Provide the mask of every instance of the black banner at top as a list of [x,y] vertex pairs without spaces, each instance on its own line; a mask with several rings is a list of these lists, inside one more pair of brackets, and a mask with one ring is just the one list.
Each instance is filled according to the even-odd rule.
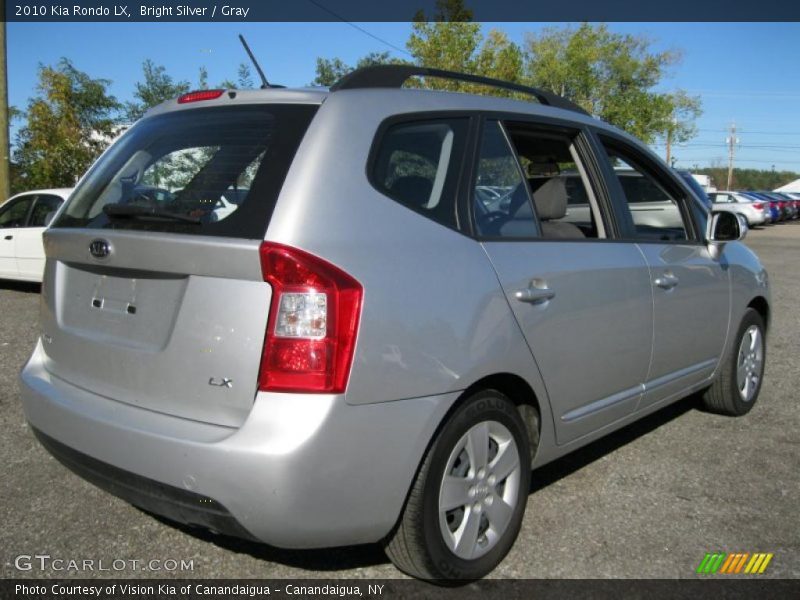
[[[156,0],[5,0],[5,20],[12,22],[278,22],[354,21],[358,22],[411,21],[420,13],[430,20],[439,14],[436,0]],[[544,21],[686,21],[800,21],[800,2],[789,0],[673,0],[667,2],[632,2],[628,0],[571,0],[567,2],[550,0],[465,0],[464,4],[473,21],[539,22]]]

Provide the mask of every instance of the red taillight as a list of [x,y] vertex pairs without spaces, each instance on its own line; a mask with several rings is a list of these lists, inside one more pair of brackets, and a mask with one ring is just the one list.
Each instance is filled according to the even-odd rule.
[[764,206],[764,204],[760,202],[754,202],[752,205],[755,209],[760,210],[762,210]]
[[207,100],[218,99],[226,91],[223,89],[215,89],[213,90],[205,90],[193,91],[182,95],[178,98],[177,102],[181,104]]
[[272,298],[259,376],[259,391],[273,391],[319,393],[343,393],[347,386],[353,358],[363,295],[363,288],[360,283],[337,267],[302,250],[270,242],[263,242],[259,248],[263,278],[272,286]]

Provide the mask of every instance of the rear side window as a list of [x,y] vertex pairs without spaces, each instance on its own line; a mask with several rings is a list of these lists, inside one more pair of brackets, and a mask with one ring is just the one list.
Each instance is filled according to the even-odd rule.
[[456,228],[456,211],[455,202],[457,182],[464,150],[464,140],[467,128],[467,118],[404,122],[390,126],[380,138],[371,170],[371,181],[377,189],[400,203],[448,227]]
[[263,239],[276,200],[291,162],[317,107],[306,105],[251,105],[251,106],[193,109],[165,114],[145,119],[134,127],[94,166],[85,180],[75,192],[54,227],[76,227],[147,230],[256,239]]

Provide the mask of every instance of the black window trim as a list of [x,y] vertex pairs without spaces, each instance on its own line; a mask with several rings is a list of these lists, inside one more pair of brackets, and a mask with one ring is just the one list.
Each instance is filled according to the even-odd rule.
[[[620,240],[640,244],[659,244],[705,246],[704,233],[700,231],[700,227],[688,205],[692,198],[676,175],[658,164],[640,148],[625,137],[609,130],[592,127],[591,132],[599,159],[603,164],[606,179],[611,187],[610,196],[615,206],[615,212],[621,220]],[[690,225],[686,231],[688,239],[678,240],[656,240],[640,238],[636,234],[629,207],[621,200],[625,195],[606,153],[606,144],[616,149],[633,160],[634,166],[639,168],[646,174],[652,177],[668,191],[678,203],[678,207],[684,223]]]

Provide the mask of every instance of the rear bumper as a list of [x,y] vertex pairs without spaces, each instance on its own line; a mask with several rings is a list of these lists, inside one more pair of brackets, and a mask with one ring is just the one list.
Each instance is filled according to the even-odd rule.
[[193,524],[286,548],[311,548],[374,542],[388,534],[399,516],[410,485],[429,440],[458,393],[377,404],[350,406],[338,395],[258,394],[246,422],[238,429],[192,421],[139,408],[93,394],[51,375],[43,366],[40,344],[20,375],[23,408],[28,421],[52,453],[85,478],[136,505],[178,521]]

